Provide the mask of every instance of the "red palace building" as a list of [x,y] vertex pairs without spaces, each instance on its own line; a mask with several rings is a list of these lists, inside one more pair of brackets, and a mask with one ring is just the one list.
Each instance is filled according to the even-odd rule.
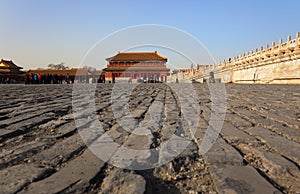
[[129,79],[129,78],[138,80],[151,81],[165,81],[166,77],[169,73],[170,69],[166,67],[167,58],[160,55],[156,52],[120,52],[116,55],[112,57],[105,59],[108,61],[107,68],[103,69],[105,76],[106,80],[112,80],[112,81],[116,80]]

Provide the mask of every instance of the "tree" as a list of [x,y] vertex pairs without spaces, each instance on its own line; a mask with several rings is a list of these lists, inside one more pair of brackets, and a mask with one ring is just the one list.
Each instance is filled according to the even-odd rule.
[[84,69],[88,70],[89,73],[92,73],[96,71],[96,68],[90,66],[86,66],[86,65],[81,68]]
[[64,65],[66,63],[62,62],[59,64],[50,64],[47,66],[51,69],[64,70],[68,69],[70,68]]

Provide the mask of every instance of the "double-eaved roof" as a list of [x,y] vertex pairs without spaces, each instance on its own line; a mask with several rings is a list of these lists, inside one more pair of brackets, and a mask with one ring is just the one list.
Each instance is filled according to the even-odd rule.
[[10,60],[11,61],[7,60],[1,59],[0,64],[0,69],[23,69],[23,68],[16,65]]
[[160,55],[159,55],[156,50],[155,52],[120,52],[116,55],[112,57],[108,58],[105,59],[110,62],[117,61],[163,61],[167,62],[167,58]]

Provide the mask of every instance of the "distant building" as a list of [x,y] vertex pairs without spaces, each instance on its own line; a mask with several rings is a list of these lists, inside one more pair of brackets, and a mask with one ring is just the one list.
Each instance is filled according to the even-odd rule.
[[22,70],[21,72],[22,67],[17,66],[12,60],[7,60],[1,59],[0,64],[0,83],[16,83],[23,82],[24,80],[24,76],[25,74]]
[[171,69],[166,67],[167,58],[160,55],[156,52],[120,52],[116,55],[112,57],[105,59],[108,61],[107,68],[104,68],[105,76],[106,80],[124,79],[140,79],[153,81],[164,81],[170,70]]

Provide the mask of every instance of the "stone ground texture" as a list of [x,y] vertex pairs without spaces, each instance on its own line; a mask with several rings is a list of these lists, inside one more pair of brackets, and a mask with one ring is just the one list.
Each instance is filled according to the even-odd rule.
[[[209,124],[212,103],[207,85],[195,83],[193,86],[196,92],[201,111],[197,130],[186,149],[173,160],[162,166],[146,170],[131,170],[118,168],[101,160],[89,150],[78,132],[79,128],[96,132],[88,137],[91,143],[95,141],[105,133],[117,143],[131,149],[147,149],[161,147],[173,135],[180,137],[186,135],[181,129],[180,115],[181,106],[177,96],[167,84],[141,84],[134,89],[130,97],[130,112],[137,120],[136,131],[145,130],[145,125],[151,116],[148,111],[152,108],[158,116],[151,118],[156,129],[149,129],[149,134],[145,136],[137,135],[124,130],[114,118],[111,101],[112,84],[99,84],[94,95],[97,118],[102,124],[103,129],[99,131],[93,121],[82,124],[75,122],[72,110],[72,85],[0,85],[0,193],[147,193],[244,193],[300,193],[300,85],[249,85],[227,84],[226,88],[227,106],[224,124],[216,142],[206,154],[201,155],[199,150],[200,142]],[[83,110],[89,109],[86,99],[80,99],[84,93],[77,92],[75,98],[75,102],[82,103]],[[123,151],[117,151],[110,157],[117,165],[121,157],[126,157]],[[146,161],[151,158],[151,152],[147,152],[139,158]],[[80,115],[79,119],[88,119],[88,115]],[[163,161],[162,156],[158,156],[154,160]],[[107,144],[107,155],[111,147]],[[135,161],[128,162],[129,167]]]

